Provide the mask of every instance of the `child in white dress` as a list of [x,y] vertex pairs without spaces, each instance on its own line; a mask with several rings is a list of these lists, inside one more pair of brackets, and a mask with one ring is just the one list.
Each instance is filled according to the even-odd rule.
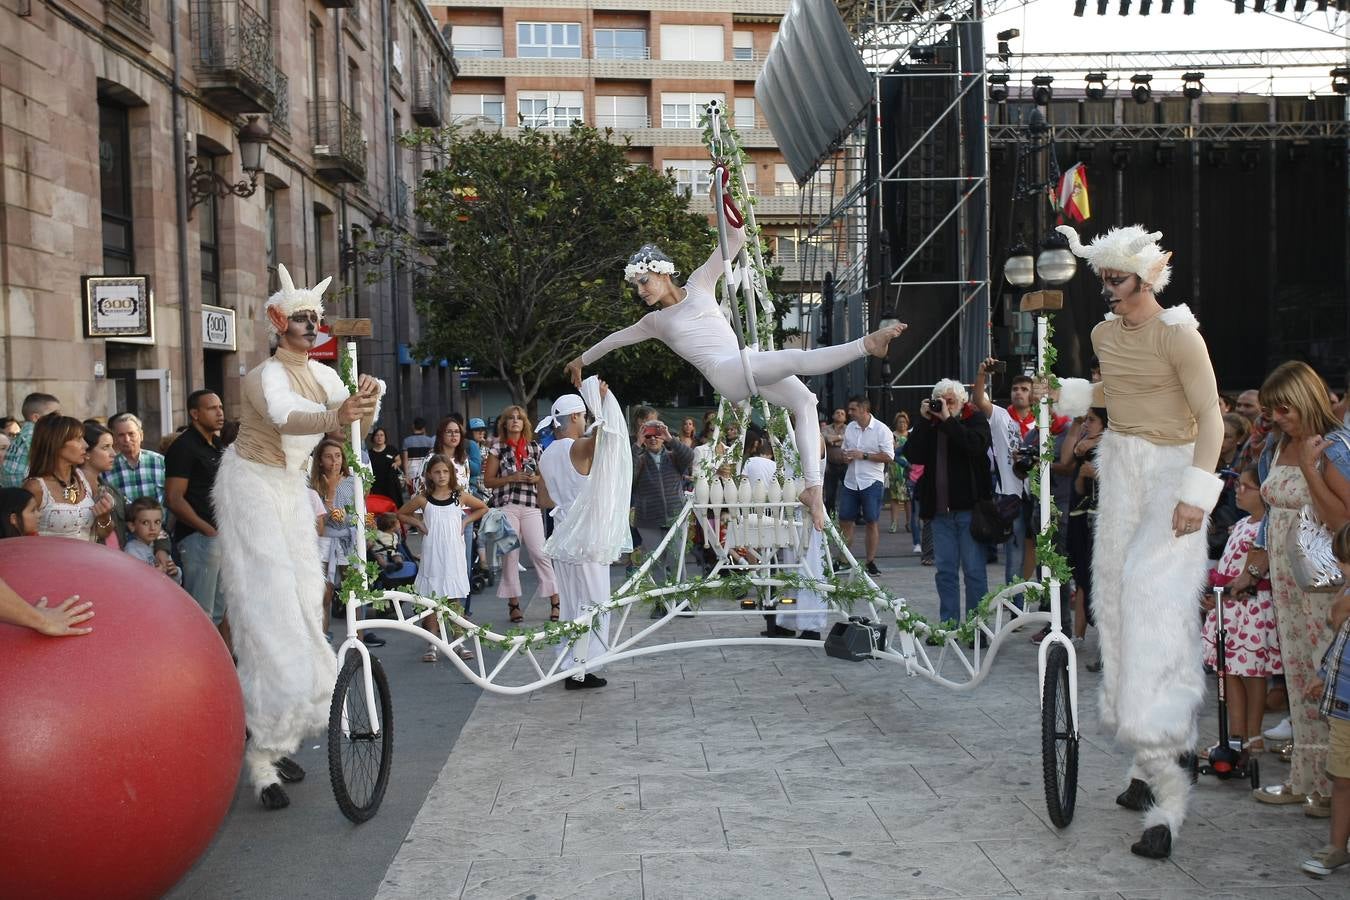
[[[465,530],[485,514],[488,508],[457,481],[454,467],[444,455],[432,454],[423,468],[424,489],[400,507],[398,518],[424,535],[418,572],[413,590],[421,596],[466,601],[470,592],[464,536]],[[436,662],[438,652],[433,644],[421,658],[426,662]],[[460,646],[456,651],[462,660],[473,659],[472,652]],[[435,631],[435,619],[423,619],[423,627]]]

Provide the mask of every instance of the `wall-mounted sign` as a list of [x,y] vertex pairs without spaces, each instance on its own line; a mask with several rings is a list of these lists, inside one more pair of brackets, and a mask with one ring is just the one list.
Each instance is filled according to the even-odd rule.
[[142,343],[153,343],[153,305],[148,276],[142,275],[120,276],[86,276],[82,278],[85,336]]
[[236,351],[236,315],[233,309],[202,304],[202,339],[203,349],[232,352]]
[[334,337],[328,325],[320,325],[315,344],[309,351],[309,358],[316,360],[329,361],[335,361],[338,357],[338,342]]

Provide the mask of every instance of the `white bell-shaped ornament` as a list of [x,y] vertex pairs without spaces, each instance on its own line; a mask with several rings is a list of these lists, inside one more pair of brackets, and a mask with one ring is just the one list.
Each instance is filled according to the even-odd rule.
[[791,533],[788,518],[781,513],[775,517],[774,531],[775,545],[778,547],[786,547],[790,545],[791,541]]
[[782,502],[782,486],[780,482],[777,478],[772,478],[767,484],[765,490],[765,502],[771,504],[776,504]]
[[704,505],[709,502],[710,494],[710,484],[707,476],[703,474],[699,474],[694,481],[694,501],[696,505]]
[[728,506],[735,506],[738,502],[738,490],[734,480],[725,477],[722,481],[724,503]]
[[767,498],[767,490],[766,483],[761,480],[755,480],[751,490],[751,501],[757,505],[761,505],[765,503]]
[[739,503],[743,506],[747,506],[751,504],[753,499],[753,486],[750,478],[743,476],[739,485],[738,492]]
[[708,493],[707,502],[714,507],[718,507],[722,505],[724,501],[724,489],[722,480],[718,478],[712,478],[708,484]]
[[806,488],[806,484],[804,478],[798,477],[793,481],[793,498],[799,498]]

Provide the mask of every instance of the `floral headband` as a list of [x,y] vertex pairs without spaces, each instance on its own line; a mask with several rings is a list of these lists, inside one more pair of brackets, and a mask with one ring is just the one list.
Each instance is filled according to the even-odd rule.
[[639,249],[630,259],[624,270],[624,278],[631,281],[643,274],[649,273],[673,275],[677,272],[672,261],[656,245],[648,244]]

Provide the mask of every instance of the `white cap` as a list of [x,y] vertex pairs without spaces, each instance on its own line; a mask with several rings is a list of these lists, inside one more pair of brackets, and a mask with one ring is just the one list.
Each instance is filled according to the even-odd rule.
[[551,408],[551,415],[538,423],[537,428],[555,428],[571,415],[586,410],[586,406],[582,398],[576,394],[565,394],[556,399]]

